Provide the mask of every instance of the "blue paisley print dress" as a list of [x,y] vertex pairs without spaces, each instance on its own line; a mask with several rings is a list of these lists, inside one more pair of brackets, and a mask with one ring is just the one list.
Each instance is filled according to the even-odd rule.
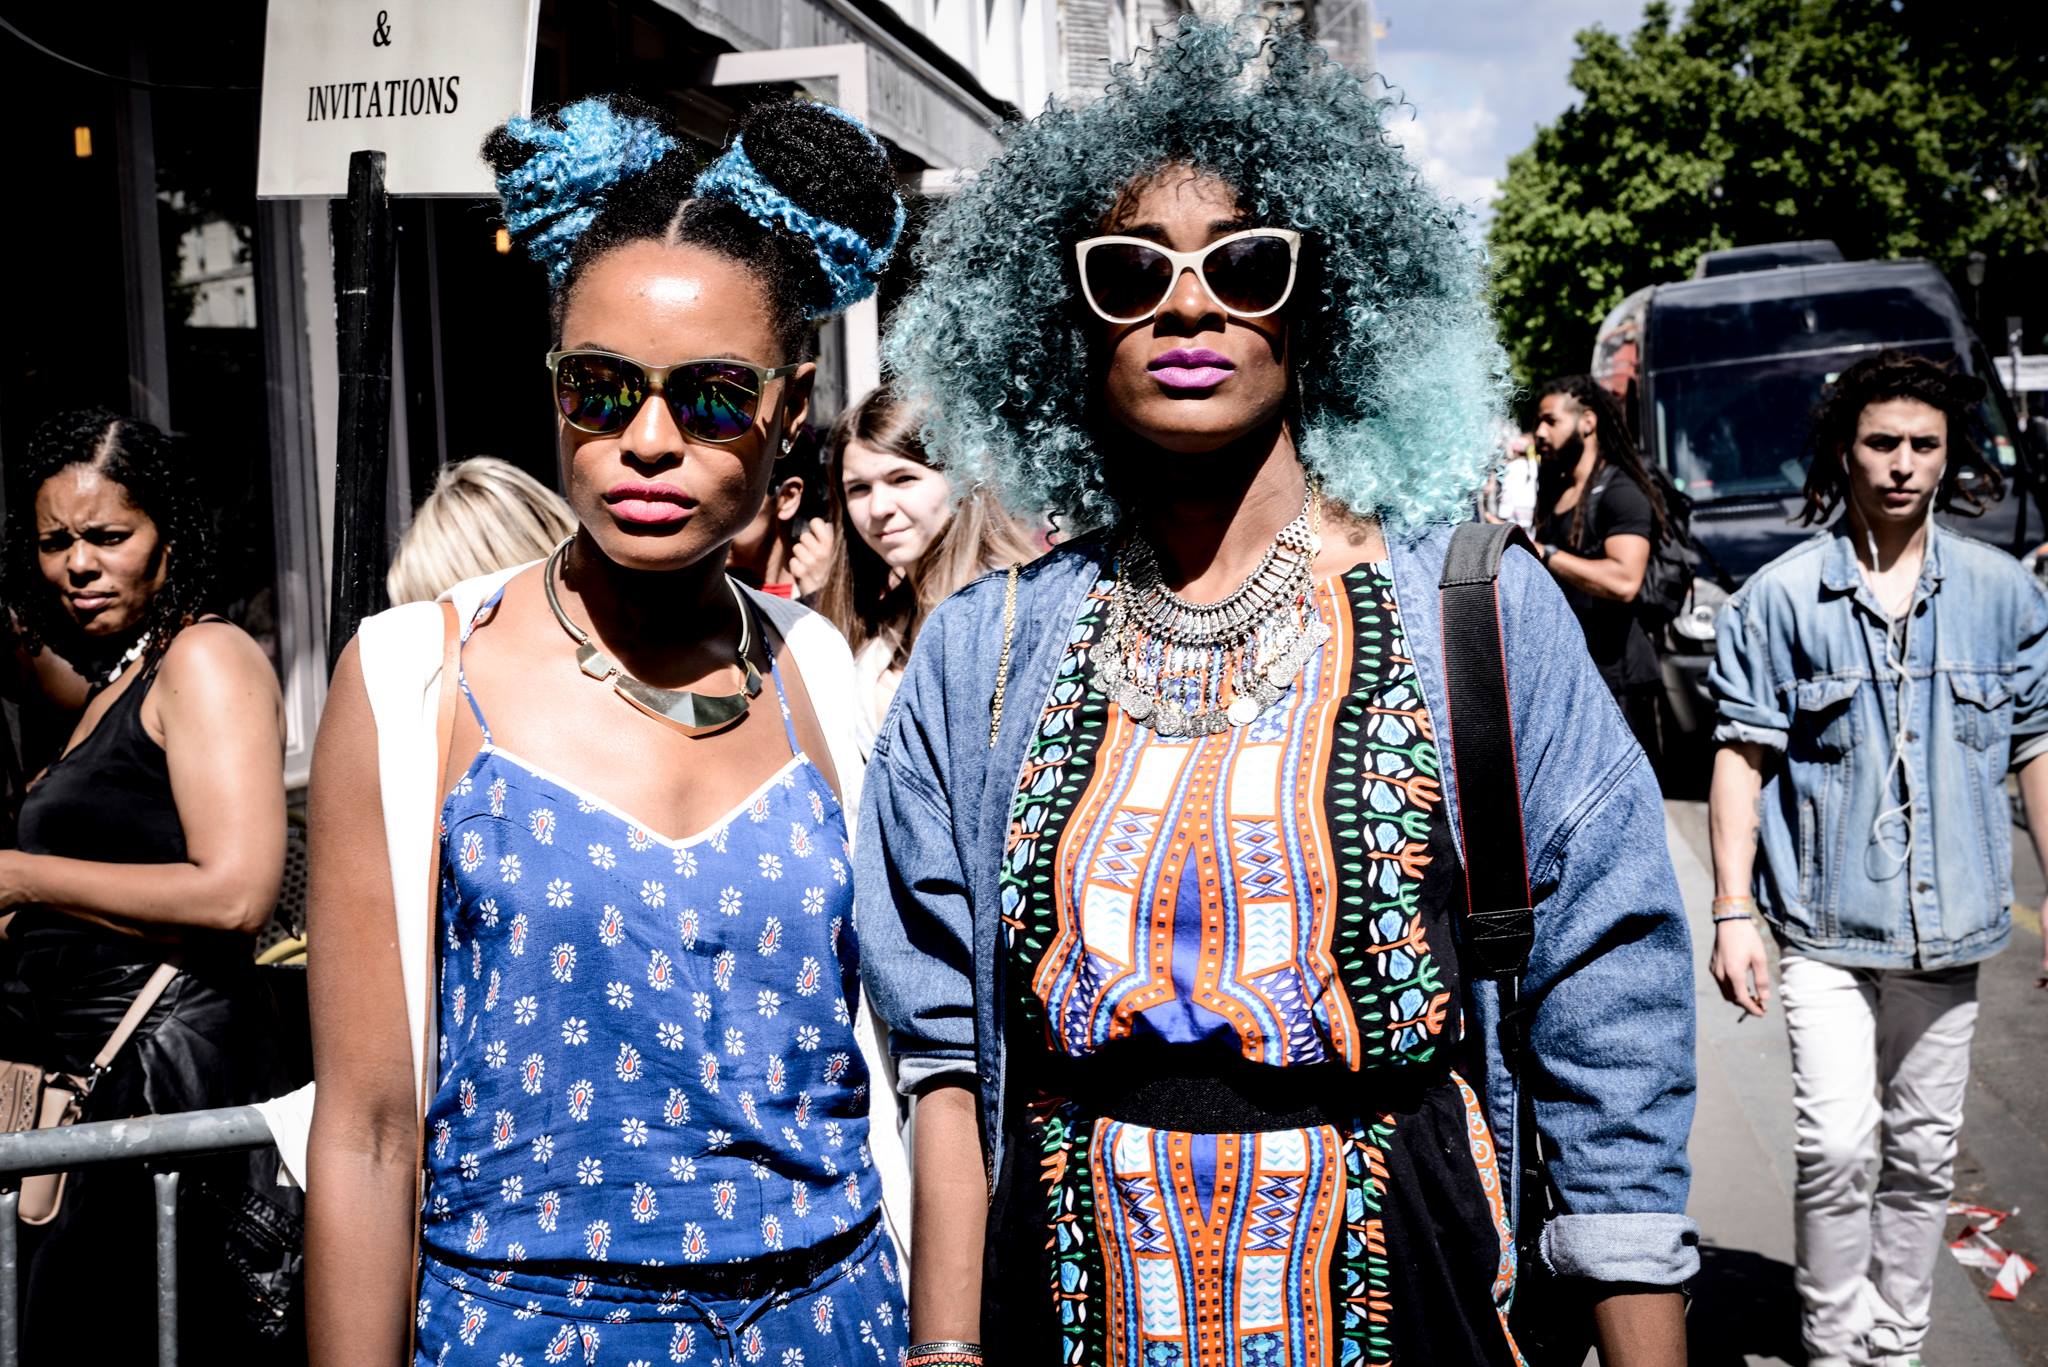
[[[1099,581],[1075,626],[1019,777],[1003,876],[1012,1133],[993,1215],[1000,1340],[1024,1363],[1103,1367],[1349,1367],[1448,1363],[1514,1367],[1520,1359],[1506,1324],[1515,1266],[1500,1178],[1480,1098],[1464,1070],[1454,927],[1463,887],[1443,811],[1438,752],[1385,565],[1368,564],[1314,586],[1311,603],[1332,632],[1293,688],[1251,725],[1196,739],[1159,738],[1093,688],[1088,667],[1114,581]],[[1168,1110],[1195,1110],[1222,1078],[1258,1104],[1259,1128],[1130,1117],[1132,1095],[1164,1076]]]
[[799,750],[777,671],[774,692],[792,748],[789,762],[706,833],[674,840],[495,745],[481,703],[461,680],[486,742],[443,805],[439,1081],[429,1109],[417,1362],[523,1367],[551,1364],[760,1363],[778,1367],[901,1362],[908,1334],[896,1252],[879,1219],[879,1182],[868,1152],[869,1081],[853,1028],[859,969],[843,811],[821,773]]

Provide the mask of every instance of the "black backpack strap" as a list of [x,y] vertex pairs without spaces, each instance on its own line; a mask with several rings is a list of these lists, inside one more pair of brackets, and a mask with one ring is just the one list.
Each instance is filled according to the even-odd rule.
[[1458,796],[1468,914],[1467,948],[1479,970],[1492,977],[1517,979],[1526,966],[1535,932],[1498,594],[1500,560],[1511,543],[1535,553],[1527,535],[1515,524],[1466,523],[1455,528],[1440,581],[1443,660],[1449,723],[1448,751]]
[[[1448,756],[1457,791],[1467,900],[1467,928],[1463,948],[1475,968],[1496,980],[1499,993],[1499,1039],[1506,1068],[1519,1079],[1515,1146],[1517,1239],[1525,1278],[1544,1267],[1537,1249],[1546,1220],[1563,1208],[1549,1177],[1543,1139],[1534,1114],[1527,1020],[1521,990],[1535,931],[1498,589],[1499,563],[1510,544],[1534,552],[1526,533],[1513,524],[1466,523],[1455,528],[1440,581],[1443,658],[1449,725]],[[1529,1361],[1582,1362],[1591,1343],[1579,1339],[1574,1317],[1560,1337],[1568,1346],[1552,1360],[1533,1353],[1556,1327],[1531,1323],[1524,1308],[1530,1289],[1516,1297],[1518,1339],[1528,1338]]]

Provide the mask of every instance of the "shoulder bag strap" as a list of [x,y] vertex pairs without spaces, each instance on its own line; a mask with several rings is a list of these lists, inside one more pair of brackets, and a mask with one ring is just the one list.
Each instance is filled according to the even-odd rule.
[[[1444,674],[1450,726],[1449,757],[1458,795],[1467,905],[1466,948],[1475,967],[1498,982],[1502,1059],[1517,1084],[1516,1215],[1525,1264],[1549,1214],[1558,1208],[1534,1114],[1522,985],[1535,930],[1498,589],[1499,562],[1510,544],[1534,551],[1524,531],[1513,524],[1467,523],[1455,529],[1440,582]],[[1522,1219],[1524,1201],[1535,1201],[1536,1219]]]
[[413,1363],[417,1348],[418,1317],[415,1310],[420,1295],[425,1185],[426,1121],[436,1082],[435,1026],[438,1012],[439,888],[444,835],[439,811],[448,786],[448,771],[454,739],[459,668],[460,626],[456,605],[445,599],[439,603],[443,616],[443,649],[436,717],[436,764],[432,809],[435,831],[427,873],[421,1067],[417,1121],[414,1222],[411,1277],[412,1304],[407,1306],[408,1344],[405,1363]]
[[104,1074],[149,1013],[178,972],[178,968],[172,962],[158,965],[131,1003],[102,1048],[93,1060],[88,1086]]
[[1498,594],[1499,562],[1510,543],[1534,551],[1524,531],[1514,524],[1466,523],[1455,529],[1440,581],[1443,663],[1450,735],[1449,754],[1458,794],[1467,908],[1467,945],[1481,971],[1509,983],[1525,969],[1534,934],[1526,850]]

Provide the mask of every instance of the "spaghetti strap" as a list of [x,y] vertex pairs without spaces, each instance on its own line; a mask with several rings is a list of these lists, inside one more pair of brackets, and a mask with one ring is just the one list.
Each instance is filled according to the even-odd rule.
[[770,674],[776,693],[776,701],[791,751],[793,756],[801,755],[802,751],[793,724],[793,717],[774,652],[770,650]]
[[770,674],[775,690],[777,707],[781,717],[792,756],[800,756],[802,752],[793,724],[793,715],[788,702],[775,652],[768,644],[765,620],[758,607],[746,598],[743,591],[740,598],[743,611],[748,612],[753,634],[759,636],[770,661]]
[[793,716],[782,681],[778,664],[776,664],[771,653],[771,668],[770,673],[776,692],[776,701],[791,751],[792,755],[801,755],[801,748],[793,724]]
[[458,648],[458,681],[462,695],[468,703],[481,731],[484,746],[493,745],[492,733],[479,702],[468,684],[462,660],[462,652],[481,619],[497,606],[505,592],[503,585],[478,606],[478,608],[464,628]]

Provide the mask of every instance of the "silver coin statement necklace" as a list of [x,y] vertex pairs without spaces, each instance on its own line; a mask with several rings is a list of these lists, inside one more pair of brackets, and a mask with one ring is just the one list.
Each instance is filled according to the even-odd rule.
[[751,654],[750,609],[730,576],[723,577],[741,617],[738,661],[744,672],[743,691],[728,695],[711,695],[653,686],[630,675],[591,641],[590,637],[569,618],[559,599],[556,586],[561,560],[574,538],[565,539],[551,554],[544,568],[543,579],[547,600],[560,626],[576,644],[575,658],[582,673],[599,682],[609,682],[617,694],[636,709],[685,735],[700,736],[727,728],[748,712],[751,700],[761,692],[762,680]]
[[1115,584],[1106,613],[1104,634],[1092,653],[1093,683],[1136,721],[1165,737],[1205,736],[1250,724],[1294,685],[1308,659],[1331,635],[1312,602],[1312,568],[1320,546],[1321,494],[1312,480],[1301,513],[1281,530],[1253,573],[1232,593],[1212,605],[1191,603],[1165,587],[1157,552],[1134,526],[1123,538],[1113,565]]

